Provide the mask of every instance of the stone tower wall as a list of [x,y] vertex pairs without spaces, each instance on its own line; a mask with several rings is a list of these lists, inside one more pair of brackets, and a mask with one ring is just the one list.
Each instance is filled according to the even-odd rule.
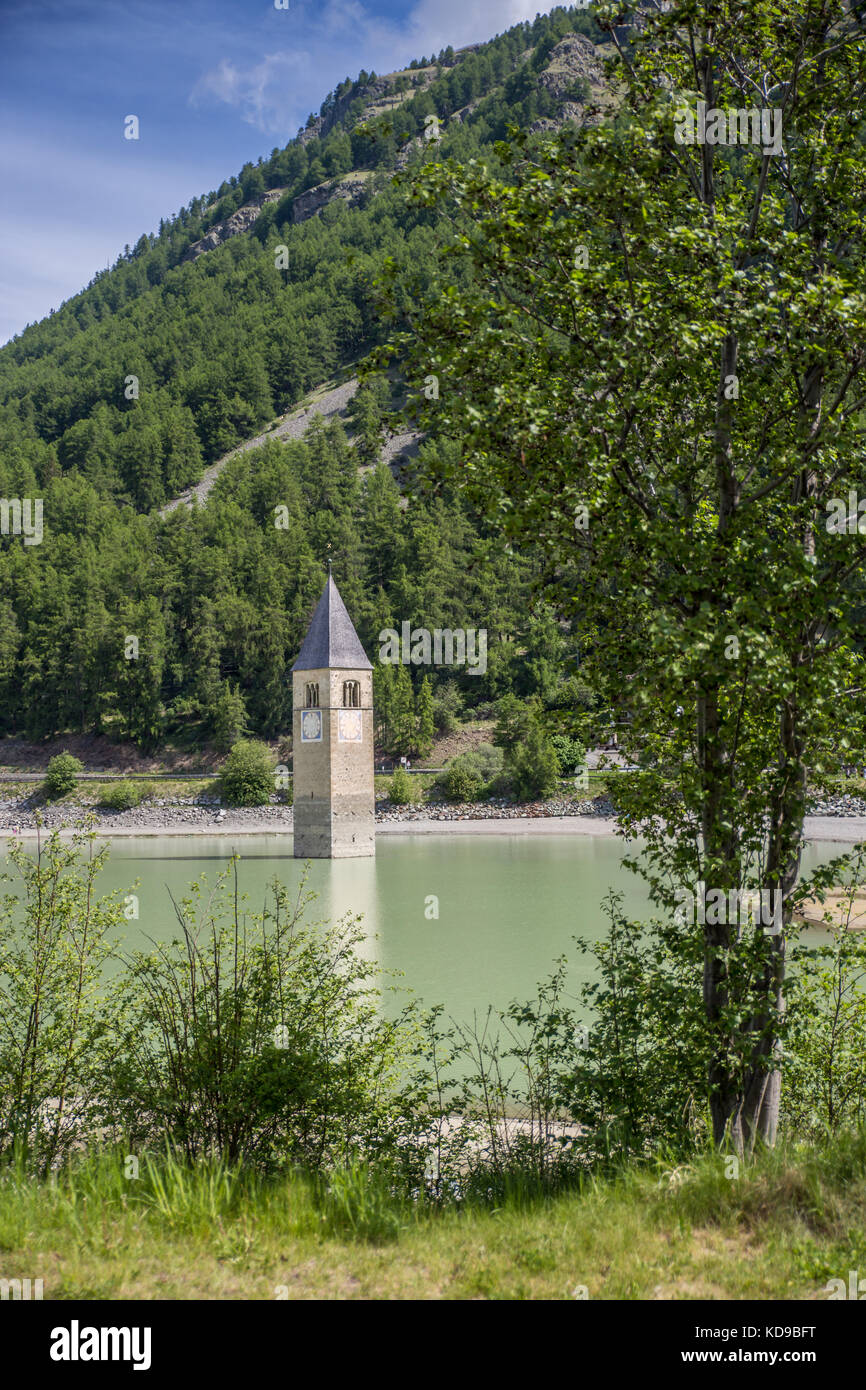
[[[330,670],[324,669],[293,672],[294,856],[302,858],[332,858],[369,856],[375,854],[374,741],[371,670]],[[322,739],[314,742],[302,740],[301,727],[305,706],[305,688],[308,683],[318,683]],[[343,682],[358,681],[360,685],[360,709],[343,707]],[[361,742],[350,741],[358,721],[361,729]]]

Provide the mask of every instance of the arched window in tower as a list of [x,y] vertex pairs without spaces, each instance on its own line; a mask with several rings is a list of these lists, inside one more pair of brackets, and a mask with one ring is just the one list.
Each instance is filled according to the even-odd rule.
[[356,681],[347,681],[343,683],[343,704],[344,708],[360,708],[360,682]]
[[319,687],[318,683],[307,683],[305,687],[305,708],[319,708]]

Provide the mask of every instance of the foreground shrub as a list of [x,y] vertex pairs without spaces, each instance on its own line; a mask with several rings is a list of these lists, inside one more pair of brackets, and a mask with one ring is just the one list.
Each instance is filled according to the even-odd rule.
[[[710,1076],[712,1049],[703,1010],[703,945],[698,928],[674,920],[643,923],[628,919],[616,894],[608,895],[609,930],[602,941],[576,940],[580,952],[592,958],[593,968],[571,1007],[567,1002],[568,964],[564,957],[533,1000],[489,1015],[482,1029],[456,1028],[439,1047],[462,1061],[473,1087],[451,1108],[483,1122],[491,1168],[503,1177],[521,1167],[551,1182],[569,1170],[569,1153],[580,1162],[605,1165],[646,1159],[654,1153],[687,1156],[711,1147]],[[782,1061],[781,1142],[820,1141],[866,1129],[866,941],[860,933],[839,928],[828,946],[795,948],[796,967],[788,981]],[[755,980],[766,960],[767,939],[760,928],[741,945],[741,960]],[[748,1037],[732,1057],[746,1076],[753,1064]],[[811,881],[833,874],[833,869],[822,865]],[[561,1131],[565,1118],[577,1127],[568,1136]],[[508,1128],[512,1116],[524,1121],[521,1129]]]
[[489,1012],[481,1027],[456,1026],[428,1038],[430,1054],[457,1058],[468,1081],[461,1095],[447,1102],[467,1128],[461,1158],[469,1190],[492,1183],[502,1194],[514,1180],[547,1186],[570,1182],[586,1166],[646,1157],[657,1148],[688,1153],[707,1142],[707,1048],[702,1035],[700,941],[658,924],[650,926],[626,919],[614,894],[606,903],[610,924],[606,940],[576,943],[580,951],[594,956],[594,968],[578,991],[576,1007],[568,1003],[569,966],[564,956],[532,1000]]
[[861,933],[842,927],[834,930],[829,944],[796,950],[796,984],[792,990],[788,1014],[788,1035],[782,1092],[782,1122],[787,1132],[818,1141],[825,1133],[838,1134],[841,1130],[866,1125],[866,942]]
[[78,776],[83,769],[83,764],[75,757],[66,751],[51,758],[47,766],[43,787],[47,796],[53,800],[62,797],[76,790]]
[[3,882],[16,884],[17,892],[4,897],[0,925],[0,1161],[16,1155],[44,1175],[93,1128],[94,1114],[116,1042],[116,1021],[112,1000],[101,993],[103,967],[112,949],[109,934],[126,924],[118,894],[98,897],[95,883],[107,857],[107,849],[95,853],[92,834],[77,833],[70,842],[62,842],[56,830],[32,857],[21,845],[11,847],[9,858],[18,878],[3,873]]
[[[244,1164],[257,1171],[295,1165],[329,1179],[314,1189],[326,1226],[372,1240],[387,1240],[403,1219],[400,1193],[437,1202],[538,1194],[572,1183],[590,1166],[696,1154],[709,1143],[710,1053],[702,1002],[703,944],[698,927],[676,919],[646,924],[627,919],[615,894],[608,897],[609,932],[604,940],[577,944],[593,960],[573,1003],[568,1002],[569,964],[563,959],[532,1001],[489,1012],[480,1026],[442,1025],[442,1008],[384,1018],[376,964],[363,959],[360,919],[349,917],[329,929],[305,920],[310,897],[274,886],[261,914],[249,913],[232,868],[211,890],[195,884],[176,908],[177,939],[127,959],[106,984],[109,933],[126,923],[118,897],[98,898],[95,880],[106,853],[94,854],[92,834],[65,845],[56,833],[30,857],[20,846],[9,855],[21,881],[0,915],[0,1163],[14,1158],[44,1176],[96,1138],[115,1141],[125,1153],[174,1155],[153,1176],[151,1198],[169,1220],[195,1222],[208,1193],[188,1187],[185,1165],[205,1161],[221,1193],[224,1164]],[[862,1042],[866,1016],[866,941],[841,931],[827,946],[800,956],[789,985],[783,1064],[783,1139],[845,1134],[866,1116],[866,1072]],[[767,937],[757,929],[740,958],[755,979],[766,960]],[[753,1065],[749,1041],[733,1060],[745,1069]],[[837,883],[835,867],[824,866],[813,875]],[[230,1198],[214,1191],[216,1217]]]
[[220,774],[220,781],[223,797],[232,806],[255,806],[267,804],[275,787],[273,758],[269,749],[264,743],[252,740],[240,740],[233,746]]
[[188,1160],[217,1155],[231,1163],[240,1158],[261,1166],[294,1163],[317,1170],[350,1162],[358,1154],[403,1168],[413,1159],[406,1137],[425,1121],[412,1102],[414,1083],[404,1079],[409,1010],[392,1020],[383,1019],[376,981],[380,968],[358,954],[364,935],[355,917],[328,928],[302,920],[311,897],[302,892],[291,896],[277,883],[261,914],[248,914],[231,870],[207,893],[197,884],[175,910],[180,931],[174,942],[133,958],[118,990],[125,1021],[107,1091],[104,1121],[138,1149],[168,1143]]
[[[128,957],[107,976],[106,964],[127,921],[119,894],[99,897],[96,879],[108,852],[94,853],[92,832],[62,843],[56,831],[32,858],[20,845],[9,853],[19,879],[0,916],[0,1164],[16,1159],[24,1171],[51,1173],[66,1156],[112,1140],[126,1153],[175,1155],[180,1162],[246,1163],[258,1169],[297,1164],[314,1173],[364,1162],[405,1188],[423,1180],[425,1132],[430,1122],[429,1081],[415,1062],[414,1005],[389,1020],[383,1017],[378,965],[362,958],[360,919],[348,917],[331,928],[304,920],[312,895],[275,886],[261,913],[249,914],[232,868],[208,891],[195,884],[175,908],[179,929],[176,940]],[[186,1202],[183,1171],[168,1161],[154,1179],[153,1196],[175,1211]]]

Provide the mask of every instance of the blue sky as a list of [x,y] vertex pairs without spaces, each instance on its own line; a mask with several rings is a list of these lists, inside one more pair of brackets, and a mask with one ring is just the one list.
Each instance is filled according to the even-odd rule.
[[[0,0],[0,343],[74,294],[123,250],[195,196],[210,191],[252,159],[288,142],[337,82],[362,70],[385,72],[444,48],[483,40],[548,7],[538,0],[291,0],[288,10],[277,9],[273,0]],[[123,138],[124,117],[138,115],[141,135],[137,141]]]

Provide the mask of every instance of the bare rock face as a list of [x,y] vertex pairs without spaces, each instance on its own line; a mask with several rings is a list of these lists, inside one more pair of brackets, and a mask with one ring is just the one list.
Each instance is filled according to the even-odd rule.
[[[422,69],[406,70],[383,75],[356,91],[350,91],[333,103],[325,115],[317,115],[309,126],[298,132],[298,140],[301,145],[307,145],[311,140],[324,138],[337,122],[341,121],[352,103],[359,99],[364,104],[358,119],[363,122],[381,111],[382,107],[391,108],[402,104],[433,81],[438,70],[435,64]],[[410,84],[408,89],[402,93],[395,92],[396,78],[406,76]]]
[[292,221],[296,224],[307,220],[336,198],[344,200],[351,206],[355,206],[359,203],[369,176],[364,170],[348,174],[337,180],[329,180],[313,187],[295,198],[293,204]]
[[478,97],[474,99],[467,105],[455,111],[450,118],[451,122],[459,121],[461,124],[466,122],[474,111],[481,105],[483,98]]
[[305,146],[314,139],[322,138],[326,132],[326,122],[324,118],[320,116],[316,116],[311,124],[298,132],[297,139],[300,145]]
[[[572,34],[561,40],[551,52],[547,66],[540,75],[539,82],[558,100],[559,106],[556,117],[539,119],[530,126],[530,132],[559,130],[566,123],[585,124],[597,124],[601,117],[598,111],[588,111],[587,106],[601,98],[605,105],[608,91],[604,70],[593,43],[582,35]],[[580,84],[587,95],[577,93],[576,84]]]
[[190,246],[184,256],[183,261],[193,260],[202,254],[215,248],[232,237],[248,230],[257,220],[264,206],[280,199],[287,190],[284,188],[277,188],[268,191],[239,208],[224,221],[214,225],[203,238]]
[[418,150],[423,150],[425,146],[433,144],[425,140],[424,136],[416,136],[409,140],[397,153],[395,160],[395,168],[398,173],[406,168],[413,153]]
[[593,88],[605,85],[604,73],[592,42],[582,35],[574,34],[565,37],[551,51],[548,64],[540,76],[540,83],[556,98],[567,98],[575,83],[581,81]]

